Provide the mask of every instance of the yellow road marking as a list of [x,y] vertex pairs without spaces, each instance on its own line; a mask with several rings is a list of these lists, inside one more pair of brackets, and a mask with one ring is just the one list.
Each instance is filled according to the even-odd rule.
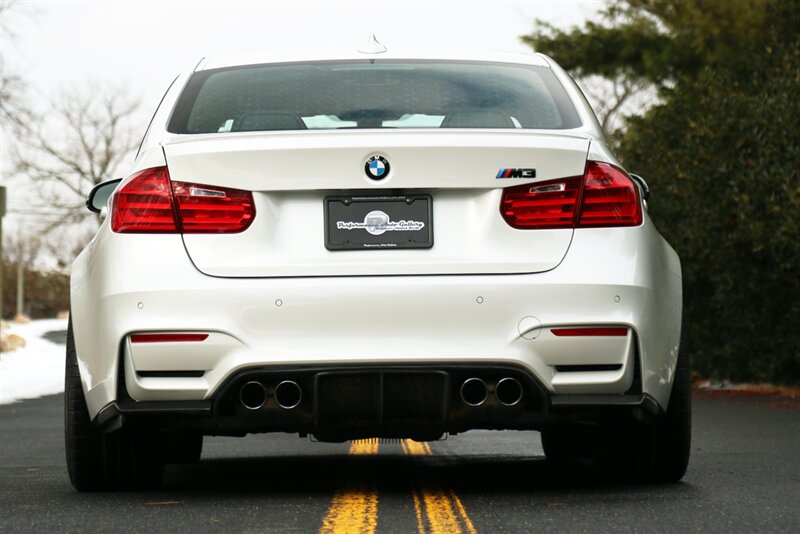
[[[435,534],[444,533],[466,533],[477,534],[476,529],[468,516],[465,508],[460,499],[452,489],[444,488],[438,483],[434,484],[424,484],[421,488],[413,490],[413,495],[419,532]],[[405,454],[410,455],[431,455],[432,452],[428,443],[420,443],[410,440],[403,440],[402,447]],[[427,521],[427,529],[422,513],[423,507]]]
[[[419,534],[425,534],[426,530],[423,515],[424,512],[422,503],[417,490],[416,487],[412,490],[412,495],[414,503],[415,513]],[[401,440],[400,444],[405,455],[416,454],[409,451],[409,444],[417,445],[417,443],[410,440]]]
[[377,454],[379,449],[379,439],[363,439],[361,440],[356,440],[352,442],[349,450],[349,454],[356,455],[364,455]]
[[[333,498],[320,530],[320,534],[372,533],[376,531],[378,516],[378,492],[373,483],[368,485],[350,486],[338,491]],[[379,449],[379,443],[377,439],[359,440],[352,442],[349,451],[350,455],[366,455],[377,454]]]

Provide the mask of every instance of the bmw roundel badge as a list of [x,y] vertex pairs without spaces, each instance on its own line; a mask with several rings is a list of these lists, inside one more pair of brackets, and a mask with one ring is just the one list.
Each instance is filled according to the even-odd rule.
[[375,180],[380,180],[385,178],[389,175],[390,167],[388,160],[382,156],[378,155],[373,155],[366,160],[365,167],[366,174],[369,178]]

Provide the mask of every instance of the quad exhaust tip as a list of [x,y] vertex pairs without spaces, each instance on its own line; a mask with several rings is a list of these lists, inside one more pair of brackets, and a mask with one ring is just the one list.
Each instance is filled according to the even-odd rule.
[[263,384],[257,381],[249,381],[242,386],[239,393],[239,398],[242,405],[249,410],[258,410],[266,403],[267,397],[267,391]]
[[282,408],[287,410],[292,409],[298,406],[302,400],[302,389],[296,382],[289,380],[284,380],[277,385],[274,392],[276,403]]
[[462,384],[460,391],[462,401],[469,406],[480,406],[486,401],[488,389],[485,382],[479,378],[474,377],[466,379]]
[[517,404],[522,400],[523,394],[523,390],[522,386],[518,380],[514,378],[507,377],[498,381],[495,387],[495,396],[500,403],[506,406],[513,406]]

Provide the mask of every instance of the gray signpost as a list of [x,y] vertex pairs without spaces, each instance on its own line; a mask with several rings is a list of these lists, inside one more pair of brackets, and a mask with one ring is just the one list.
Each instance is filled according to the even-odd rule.
[[0,185],[0,319],[2,319],[3,288],[3,252],[2,239],[3,235],[2,230],[2,221],[6,211],[6,190],[5,186]]

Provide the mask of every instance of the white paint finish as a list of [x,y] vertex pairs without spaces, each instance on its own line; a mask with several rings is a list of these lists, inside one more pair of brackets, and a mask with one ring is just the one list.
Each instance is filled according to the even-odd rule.
[[[630,355],[632,335],[607,337],[601,336],[571,336],[557,337],[549,330],[554,327],[552,324],[549,328],[543,329],[540,335],[536,338],[535,343],[537,352],[545,363],[552,366],[561,365],[625,365]],[[561,328],[576,326],[583,327],[583,322],[576,325],[554,325]],[[598,326],[626,326],[618,324],[611,325],[595,325]]]
[[[550,363],[551,378],[550,383],[554,391],[560,394],[583,394],[589,388],[596,393],[619,393],[628,391],[633,381],[636,352],[633,342],[633,331],[629,331],[626,337],[600,337],[572,338],[569,343],[560,343],[565,338],[558,338],[548,332],[541,340],[543,358]],[[619,364],[623,366],[618,370],[604,371],[559,372],[555,365],[601,365],[603,364]]]
[[[345,189],[380,190],[390,188],[493,188],[525,183],[526,180],[499,180],[495,177],[501,168],[530,167],[536,169],[536,181],[573,176],[583,176],[590,139],[579,134],[564,132],[519,131],[471,129],[466,130],[452,129],[382,130],[297,131],[184,135],[171,137],[165,144],[167,163],[173,180],[232,187],[254,191],[291,191]],[[385,180],[370,180],[363,169],[368,157],[376,153],[390,160],[391,171]]]
[[[132,331],[213,331],[228,334],[241,341],[242,348],[228,352],[203,378],[208,388],[190,387],[195,395],[209,395],[234,371],[253,365],[274,364],[465,362],[519,363],[532,371],[550,390],[589,393],[624,391],[625,376],[572,377],[583,385],[558,384],[551,364],[557,360],[551,349],[520,337],[517,324],[525,316],[538,316],[544,328],[567,325],[629,325],[642,343],[644,390],[665,405],[678,346],[680,311],[679,271],[673,253],[654,238],[655,232],[648,219],[642,227],[615,229],[584,229],[576,231],[573,245],[558,269],[534,275],[494,275],[224,279],[205,276],[193,268],[181,246],[179,236],[112,235],[105,224],[101,230],[102,252],[95,243],[80,255],[73,269],[76,274],[94,269],[91,277],[73,275],[72,295],[77,349],[89,376],[85,377],[91,414],[115,398],[117,360],[106,356],[117,352],[122,338]],[[184,395],[159,383],[137,390],[144,400]]]
[[328,251],[324,245],[324,192],[291,192],[261,193],[256,195],[256,219],[248,230],[239,234],[186,234],[184,242],[194,264],[204,273],[216,276],[243,277],[444,274],[537,272],[553,269],[564,257],[572,237],[573,229],[550,230],[533,232],[513,229],[502,219],[499,209],[501,193],[499,189],[432,191],[434,246],[430,249]]
[[[123,235],[111,233],[107,221],[74,263],[71,287],[76,346],[91,416],[116,397],[118,355],[128,333],[140,331],[208,331],[231,337],[241,344],[205,354],[206,375],[198,379],[138,379],[134,365],[185,365],[186,352],[169,349],[136,360],[127,351],[126,384],[136,400],[207,398],[235,371],[256,365],[445,362],[515,363],[528,369],[548,390],[559,393],[622,393],[631,382],[635,341],[642,359],[643,391],[667,406],[680,338],[681,274],[677,255],[656,231],[647,215],[640,227],[546,231],[511,231],[499,216],[499,186],[494,177],[500,168],[536,166],[537,180],[582,174],[586,156],[617,164],[575,88],[566,87],[585,123],[579,129],[555,132],[501,131],[339,131],[180,136],[164,132],[171,108],[186,76],[177,81],[156,115],[133,171],[164,164],[163,144],[173,179],[256,190],[258,214],[253,228],[238,236],[186,236],[185,244],[202,270],[241,278],[209,277],[195,268],[179,235]],[[429,192],[434,195],[435,248],[428,251],[376,251],[337,253],[323,251],[320,199],[329,192],[389,188]],[[547,328],[567,325],[627,325],[632,329],[623,346],[615,342],[548,338]],[[366,180],[362,163],[375,151],[390,158],[394,170],[383,186]],[[597,373],[556,373],[555,364],[586,361],[600,363],[621,362],[621,371]],[[543,324],[540,337],[524,339],[518,326],[524,317],[536,317]],[[564,84],[567,76],[553,63],[554,71]],[[537,274],[508,274],[520,271],[544,271]]]
[[[393,46],[379,55],[364,52],[354,49],[337,49],[327,50],[324,61],[372,60],[430,60],[491,62],[550,67],[549,63],[542,54],[504,52],[484,50],[453,50]],[[214,57],[207,57],[195,71],[201,71],[232,67],[252,65],[320,61],[319,52],[314,50],[289,50],[285,49],[238,56]]]
[[[418,131],[263,133],[259,134],[199,136],[200,140],[177,140],[164,147],[172,180],[255,190],[256,218],[249,229],[237,235],[193,234],[183,236],[186,248],[196,266],[207,275],[236,277],[289,276],[497,273],[541,272],[554,268],[564,257],[572,236],[572,230],[523,231],[511,228],[500,216],[501,188],[523,184],[532,180],[495,178],[500,168],[536,168],[536,182],[583,174],[589,140],[571,135],[513,132],[422,130]],[[324,246],[324,196],[363,190],[365,194],[379,194],[388,189],[412,190],[432,194],[434,247],[430,249],[363,251],[328,251]],[[392,165],[386,180],[372,181],[363,170],[367,158],[376,153],[384,155]]]
[[[124,355],[125,361],[124,369],[126,388],[133,399],[140,400],[167,400],[171,401],[182,400],[193,400],[202,399],[208,390],[209,384],[205,377],[179,378],[144,377],[137,376],[135,370],[131,351],[126,351]],[[165,352],[165,356],[175,356],[179,358],[181,354],[174,354],[179,351],[174,351]]]
[[541,322],[538,318],[531,316],[527,316],[522,318],[518,324],[518,331],[520,336],[524,339],[531,340],[536,339],[540,334],[541,336],[542,328]]
[[[156,342],[132,343],[129,336],[125,344],[126,351],[130,356],[132,367],[135,372],[144,371],[206,371],[213,368],[219,360],[227,354],[242,347],[242,343],[229,335],[217,332],[200,332],[196,330],[176,332],[178,333],[205,333],[209,337],[203,341],[181,342]],[[145,333],[176,333],[175,331],[158,330]],[[134,334],[144,333],[139,331]]]
[[[153,290],[167,290],[188,273],[196,274],[183,248],[180,235],[124,235],[111,232],[108,217],[95,236],[76,259],[71,270],[71,310],[73,317],[74,335],[84,388],[86,392],[90,413],[95,414],[108,400],[115,398],[117,361],[125,336],[133,331],[141,329],[133,325],[145,316],[152,330],[162,330],[171,319],[139,291],[143,283]],[[131,291],[131,282],[138,288]],[[113,294],[118,298],[110,299]]]
[[626,391],[632,382],[633,370],[631,365],[617,371],[567,372],[555,373],[551,380],[552,387],[559,394],[585,394],[589,389],[593,393],[618,394]]

